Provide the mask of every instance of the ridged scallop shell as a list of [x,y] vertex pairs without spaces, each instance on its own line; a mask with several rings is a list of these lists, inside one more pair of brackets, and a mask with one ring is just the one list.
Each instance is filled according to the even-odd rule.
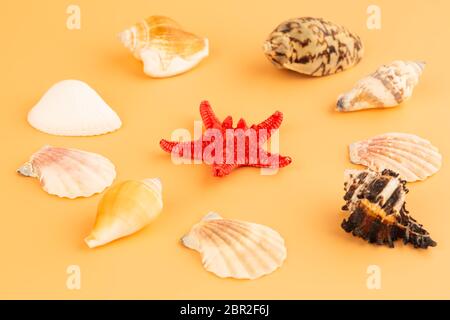
[[187,235],[182,238],[182,244],[201,253],[203,266],[211,272],[222,278],[229,277],[239,279],[255,279],[273,272],[280,267],[286,258],[287,252],[283,239],[277,232],[270,228],[262,225],[235,220],[224,219],[216,213],[211,212],[203,218],[201,222],[195,225]]
[[415,61],[402,61],[398,60],[386,65],[381,66],[377,71],[357,82],[353,89],[339,97],[337,103],[337,111],[353,111],[365,109],[378,108],[395,107],[412,96],[414,87],[418,84],[419,78],[423,71],[425,66],[425,62]]
[[182,29],[178,23],[168,17],[160,16],[152,16],[119,33],[119,38],[123,45],[131,51],[137,59],[142,60],[144,64],[144,72],[151,77],[167,77],[179,74],[187,71],[191,69],[195,66],[209,54],[209,45],[207,39],[195,35]]
[[362,59],[363,53],[363,46],[359,37],[344,27],[325,20],[320,18],[302,17],[287,20],[280,24],[269,36],[263,46],[264,52],[268,59],[277,67],[292,70],[304,74],[314,76],[323,76],[333,74],[347,69],[355,65]]
[[344,199],[346,202],[342,209],[351,213],[348,219],[344,219],[341,225],[344,230],[364,239],[370,243],[374,243],[394,247],[394,241],[401,238],[405,244],[410,243],[417,248],[426,248],[429,246],[436,246],[436,242],[432,240],[428,232],[415,219],[411,217],[406,209],[405,201],[408,190],[405,185],[406,181],[400,179],[397,173],[390,170],[385,170],[380,173],[369,170],[345,170],[345,194]]
[[157,178],[141,180],[140,181],[132,180],[122,182],[114,186],[107,191],[100,202],[98,208],[95,224],[90,234],[85,241],[90,248],[101,246],[115,240],[132,234],[143,228],[155,219],[160,213],[163,207],[162,194],[162,186],[161,181]]
[[111,185],[116,176],[115,167],[109,160],[104,157],[97,154],[74,149],[61,148],[49,146],[45,146],[33,155],[30,160],[17,170],[19,173],[25,176],[37,178],[40,182],[43,189],[50,194],[68,198],[87,197],[101,192],[106,188]]
[[43,132],[55,135],[70,136],[88,136],[99,135],[114,131],[121,127],[121,121],[118,116],[90,86],[83,82],[78,80],[64,80],[53,85],[44,95],[28,114],[28,122],[35,128]]
[[409,182],[423,180],[437,172],[441,168],[442,157],[437,148],[428,141],[415,135],[403,133],[386,133],[369,139],[352,143],[349,147],[350,159],[352,163],[364,165],[373,170],[381,172],[385,169],[389,169],[400,174],[401,178]]

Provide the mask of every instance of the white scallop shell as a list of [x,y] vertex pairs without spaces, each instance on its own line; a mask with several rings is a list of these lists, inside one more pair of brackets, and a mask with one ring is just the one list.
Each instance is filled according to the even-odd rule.
[[99,135],[114,131],[121,127],[121,121],[118,116],[90,86],[83,82],[78,80],[64,80],[53,85],[44,95],[28,114],[28,121],[30,125],[39,130],[53,135],[72,136],[88,136]]
[[425,66],[425,62],[415,61],[402,61],[398,60],[386,65],[381,66],[377,71],[357,82],[353,89],[339,97],[337,103],[337,111],[353,111],[374,108],[378,108],[395,107],[412,96],[414,87],[418,84],[419,78],[422,73]]
[[187,247],[200,252],[203,264],[206,269],[220,277],[225,278],[229,277],[239,279],[255,279],[267,274],[271,273],[281,266],[287,255],[287,251],[283,239],[279,233],[268,227],[258,224],[234,220],[224,219],[216,213],[211,212],[203,218],[201,222],[195,225],[187,235],[182,238],[182,243]]
[[68,198],[87,197],[101,192],[106,188],[111,185],[116,176],[115,166],[106,158],[97,154],[74,149],[62,148],[49,146],[45,146],[33,155],[30,160],[17,170],[22,175],[38,178],[44,190],[50,194]]
[[385,169],[389,169],[400,174],[401,178],[410,182],[419,180],[423,180],[437,172],[441,168],[442,157],[437,148],[428,141],[415,135],[403,133],[386,133],[369,139],[353,143],[349,146],[350,158],[352,163],[364,165],[373,170],[381,172]]

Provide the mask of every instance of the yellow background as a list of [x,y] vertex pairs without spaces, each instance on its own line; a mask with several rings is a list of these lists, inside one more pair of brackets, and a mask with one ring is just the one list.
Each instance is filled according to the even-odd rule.
[[[0,175],[1,206],[0,237],[0,298],[188,298],[296,298],[450,298],[449,169],[447,162],[450,156],[448,27],[449,1],[243,1],[239,0],[219,1],[134,1],[75,1],[81,7],[81,30],[68,31],[66,8],[72,1],[2,1],[0,25],[2,46],[0,63],[1,99],[0,136],[2,144]],[[344,169],[354,167],[348,160],[347,147],[350,142],[390,131],[415,133],[433,142],[442,152],[445,161],[440,172],[426,181],[410,185],[408,208],[438,243],[437,247],[422,251],[398,243],[395,249],[370,245],[340,229]],[[20,176],[14,171],[44,144],[77,148],[102,154],[115,162],[119,180],[160,176],[164,186],[164,212],[154,223],[137,234],[95,250],[88,249],[83,240],[92,228],[100,195],[78,200],[60,199],[45,193],[36,180]],[[243,168],[222,179],[214,178],[206,165],[175,166],[157,144],[161,138],[169,138],[175,128],[193,129],[193,121],[199,119],[198,104],[208,98],[220,119],[233,114],[235,121],[242,116],[250,123],[259,122],[278,109],[286,115],[280,133],[281,154],[292,156],[294,162],[274,176],[261,176],[256,168]],[[281,270],[255,281],[223,280],[202,269],[199,254],[180,245],[179,238],[208,211],[216,211],[226,217],[256,222],[271,226],[285,237],[289,256]],[[322,17],[346,26],[361,36],[367,52],[360,64],[346,72],[323,78],[311,78],[275,69],[264,57],[261,46],[268,34],[283,20],[296,16]],[[189,73],[167,79],[151,79],[142,72],[142,65],[116,40],[117,33],[145,16],[153,14],[169,15],[191,31],[209,38],[211,46],[210,57]],[[58,81],[69,78],[80,79],[90,84],[121,117],[124,126],[118,131],[104,136],[81,138],[51,136],[34,130],[26,121],[27,113],[49,87]],[[420,59],[428,63],[412,99],[399,108],[343,114],[333,111],[336,97],[378,66],[396,59]],[[367,8],[372,2],[382,9],[382,30],[367,30]],[[81,290],[66,289],[66,267],[73,264],[81,266]],[[368,291],[366,268],[373,264],[380,266],[382,273],[382,289]]]

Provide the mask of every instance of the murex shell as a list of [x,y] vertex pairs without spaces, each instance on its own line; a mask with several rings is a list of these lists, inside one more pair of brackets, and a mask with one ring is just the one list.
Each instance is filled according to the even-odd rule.
[[120,128],[122,123],[118,116],[90,86],[83,82],[78,80],[65,80],[57,83],[51,87],[31,110],[28,115],[28,122],[35,128],[43,132],[55,135],[70,136],[88,136],[99,135],[114,131]]
[[85,238],[86,244],[91,248],[97,247],[134,233],[143,228],[159,216],[163,207],[162,194],[162,186],[161,181],[157,178],[152,178],[139,181],[135,180],[124,181],[114,186],[107,191],[100,202],[98,208],[95,224],[89,236]]
[[271,273],[281,266],[286,257],[287,253],[283,238],[275,231],[269,227],[257,224],[235,220],[224,219],[216,213],[211,212],[204,217],[201,222],[195,225],[187,235],[182,238],[182,244],[201,253],[203,266],[211,272],[222,278],[229,277],[239,279],[255,279],[267,274]]
[[405,61],[397,60],[387,65],[383,65],[373,73],[357,82],[353,89],[348,92],[343,94],[337,100],[337,111],[353,111],[365,109],[378,108],[395,107],[412,96],[414,87],[418,84],[419,78],[423,71],[425,66],[425,62],[415,61]]
[[106,188],[111,185],[116,176],[115,166],[106,158],[97,154],[74,149],[61,148],[49,146],[45,146],[37,152],[33,154],[30,160],[17,170],[19,173],[25,176],[33,177],[39,179],[42,187],[47,193],[67,198],[88,197],[94,194],[102,192]]
[[370,243],[374,243],[394,247],[394,241],[401,238],[405,244],[410,243],[417,248],[426,248],[429,246],[436,246],[436,242],[432,240],[428,232],[415,219],[411,217],[406,209],[405,202],[408,190],[405,185],[406,181],[400,179],[397,174],[390,170],[384,170],[381,174],[370,170],[345,170],[345,194],[344,199],[346,202],[342,209],[351,213],[348,219],[344,219],[341,225],[344,230],[364,239]]
[[195,35],[182,29],[178,23],[168,17],[160,16],[152,16],[145,19],[119,34],[119,38],[123,45],[131,51],[137,59],[142,60],[144,64],[144,72],[151,77],[167,77],[179,74],[187,71],[191,69],[195,66],[209,54],[209,45],[207,39]]
[[350,159],[352,163],[364,165],[377,172],[381,172],[385,169],[389,169],[400,174],[401,178],[409,182],[423,180],[437,172],[441,168],[442,157],[437,148],[428,141],[415,135],[403,133],[386,133],[369,139],[352,143],[349,147]]
[[359,37],[344,27],[325,20],[320,18],[302,17],[288,20],[280,24],[269,36],[263,46],[264,51],[268,59],[277,67],[292,70],[304,74],[314,76],[323,76],[333,74],[347,69],[355,65],[362,59],[363,53],[363,45]]

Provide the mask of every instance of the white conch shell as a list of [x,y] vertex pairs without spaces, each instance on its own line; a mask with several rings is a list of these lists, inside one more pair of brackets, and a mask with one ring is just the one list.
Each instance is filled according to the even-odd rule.
[[49,146],[45,146],[33,155],[30,160],[17,170],[21,175],[32,177],[39,179],[43,189],[50,194],[68,198],[87,197],[101,192],[106,188],[111,185],[116,176],[115,167],[109,160],[104,157],[97,154],[74,149],[61,148]]
[[209,271],[223,278],[230,277],[240,279],[255,279],[267,274],[271,273],[281,266],[287,255],[287,251],[282,237],[275,231],[269,227],[257,224],[235,220],[224,219],[216,213],[211,212],[204,217],[201,222],[195,225],[187,235],[182,238],[182,243],[187,247],[195,250],[201,253],[203,266]]
[[425,62],[415,61],[402,61],[398,60],[386,65],[381,66],[377,71],[359,81],[353,89],[339,97],[337,103],[337,111],[354,111],[363,109],[378,108],[393,107],[398,105],[412,96],[414,87],[418,84],[419,78],[422,73],[425,66]]
[[160,213],[163,207],[162,194],[162,186],[161,181],[156,178],[139,181],[131,180],[120,183],[109,189],[105,194],[99,204],[95,225],[92,231],[85,241],[90,248],[92,248],[103,245],[120,238],[130,235],[141,229],[155,219]]
[[118,116],[90,86],[83,82],[78,80],[64,80],[57,83],[50,88],[28,114],[28,121],[30,125],[39,130],[49,134],[67,136],[88,136],[99,135],[114,131],[121,127],[121,121]]
[[173,76],[187,71],[191,69],[195,66],[209,54],[209,48],[208,39],[199,37],[182,29],[179,24],[169,18],[161,16],[152,16],[145,19],[119,34],[119,38],[123,45],[131,51],[137,59],[142,60],[144,64],[144,72],[148,75],[156,78]]
[[428,141],[415,135],[403,133],[386,133],[369,139],[353,143],[349,146],[350,160],[356,164],[362,164],[375,171],[381,172],[385,169],[389,169],[400,174],[401,178],[410,182],[419,180],[423,180],[437,172],[441,168],[442,157],[437,148]]

